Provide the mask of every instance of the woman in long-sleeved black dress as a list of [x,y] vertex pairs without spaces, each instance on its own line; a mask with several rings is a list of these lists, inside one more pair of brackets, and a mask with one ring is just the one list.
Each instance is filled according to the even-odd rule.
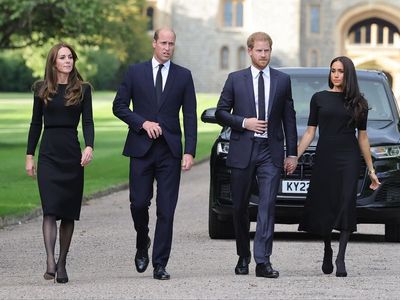
[[[50,51],[47,58],[44,80],[37,82],[34,86],[34,100],[32,118],[28,139],[26,162],[26,170],[29,176],[35,177],[36,173],[34,158],[35,150],[42,132],[43,122],[44,128],[40,145],[37,169],[37,178],[43,213],[43,231],[44,241],[47,257],[47,268],[43,278],[48,280],[56,278],[57,282],[62,283],[68,282],[68,276],[66,270],[66,259],[74,229],[74,221],[79,220],[83,193],[84,173],[84,166],[90,163],[92,157],[94,138],[94,130],[92,110],[91,86],[83,81],[75,66],[77,55],[71,46],[63,43],[54,46]],[[81,116],[85,147],[82,152],[77,133],[77,129]],[[60,251],[57,264],[55,258],[55,247],[57,236],[57,220],[61,220],[59,229]]]
[[[349,58],[342,56],[332,60],[330,67],[329,84],[330,90],[318,92],[312,96],[310,107],[310,112],[307,129],[298,146],[298,158],[302,155],[314,138],[317,126],[319,126],[319,138],[316,153],[316,161],[314,165],[307,196],[303,218],[298,229],[322,236],[325,244],[322,270],[326,275],[333,272],[331,240],[332,229],[340,230],[339,249],[336,260],[336,276],[341,277],[347,276],[344,259],[347,243],[351,232],[356,231],[356,207],[357,185],[360,167],[361,152],[367,165],[371,182],[370,189],[376,189],[380,184],[374,170],[370,152],[370,148],[366,130],[367,122],[368,106],[367,102],[359,90],[354,64]],[[358,134],[356,138],[356,129]]]

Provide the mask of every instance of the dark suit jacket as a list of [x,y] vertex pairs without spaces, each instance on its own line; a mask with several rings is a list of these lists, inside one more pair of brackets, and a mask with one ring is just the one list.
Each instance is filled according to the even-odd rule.
[[[159,123],[162,129],[162,133],[174,157],[178,158],[182,158],[182,144],[181,140],[182,136],[179,117],[181,107],[183,112],[183,120],[185,140],[184,153],[195,156],[197,137],[196,96],[192,76],[189,70],[171,62],[167,80],[162,95],[162,104],[158,107],[156,98],[151,61],[147,61],[142,63],[131,65],[128,70],[123,81],[118,90],[113,103],[113,114],[129,125],[129,130],[123,152],[124,156],[137,157],[143,157],[150,148],[154,140],[149,138],[142,126],[146,120]],[[132,100],[133,109],[129,108]]]
[[[230,138],[230,144],[227,162],[228,167],[245,168],[248,166],[251,154],[254,136],[254,132],[242,128],[243,118],[248,118],[257,117],[256,112],[253,82],[251,69],[247,68],[230,74],[229,75],[222,92],[217,106],[216,115],[217,120],[225,125],[230,126],[232,130]],[[294,107],[292,98],[290,77],[286,74],[272,68],[270,68],[270,90],[268,110],[268,129],[267,129],[269,145],[273,162],[277,167],[283,167],[284,151],[284,138],[286,138],[287,156],[297,156],[297,133]]]

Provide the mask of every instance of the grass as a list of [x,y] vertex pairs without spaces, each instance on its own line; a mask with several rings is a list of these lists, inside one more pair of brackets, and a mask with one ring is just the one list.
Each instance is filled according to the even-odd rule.
[[[27,213],[40,206],[40,200],[36,181],[27,176],[25,172],[25,164],[26,144],[32,109],[32,95],[25,93],[0,93],[0,217]],[[84,195],[88,196],[94,193],[106,190],[112,187],[128,182],[128,171],[129,159],[121,155],[127,132],[127,127],[124,123],[113,116],[111,109],[114,92],[95,92],[93,96],[93,102],[95,129],[96,134],[94,160],[85,170],[85,188]],[[219,125],[211,124],[205,124],[200,121],[200,115],[205,108],[214,107],[218,99],[218,95],[212,94],[198,94],[198,142],[196,160],[198,161],[209,156],[211,146],[220,129]],[[82,136],[80,136],[81,144],[83,144]]]

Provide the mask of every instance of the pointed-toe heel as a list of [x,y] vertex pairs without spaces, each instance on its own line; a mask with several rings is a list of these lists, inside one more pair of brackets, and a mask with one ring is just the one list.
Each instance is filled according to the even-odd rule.
[[345,265],[345,262],[341,260],[337,260],[335,261],[336,267],[336,277],[347,277],[347,273]]
[[324,254],[322,268],[323,273],[326,274],[331,274],[333,271],[333,266],[332,259],[333,253],[332,249],[325,249]]
[[45,280],[54,280],[55,276],[55,273],[47,272],[45,272],[43,276]]

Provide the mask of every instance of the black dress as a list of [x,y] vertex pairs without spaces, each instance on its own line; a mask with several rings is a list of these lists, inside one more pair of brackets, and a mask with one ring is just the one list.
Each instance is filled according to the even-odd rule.
[[[313,169],[305,205],[304,214],[299,226],[299,231],[305,231],[323,236],[330,234],[333,229],[340,230],[346,230],[352,232],[357,230],[356,215],[356,204],[357,186],[361,163],[361,155],[354,125],[349,125],[351,116],[344,106],[344,93],[325,91],[314,93],[310,105],[309,126],[319,126],[319,138],[316,150],[316,159]],[[359,126],[357,130],[366,130],[367,113]]]
[[35,155],[35,151],[42,129],[42,125],[44,121],[44,129],[40,146],[37,171],[37,177],[42,207],[44,215],[53,215],[60,219],[79,220],[83,193],[84,169],[80,164],[81,158],[81,150],[78,138],[77,129],[81,115],[83,132],[86,146],[93,147],[94,139],[94,127],[93,123],[91,89],[88,84],[83,84],[83,100],[79,105],[65,106],[65,98],[66,84],[58,84],[58,92],[47,105],[35,95],[34,99],[32,119],[28,139],[27,154]]

